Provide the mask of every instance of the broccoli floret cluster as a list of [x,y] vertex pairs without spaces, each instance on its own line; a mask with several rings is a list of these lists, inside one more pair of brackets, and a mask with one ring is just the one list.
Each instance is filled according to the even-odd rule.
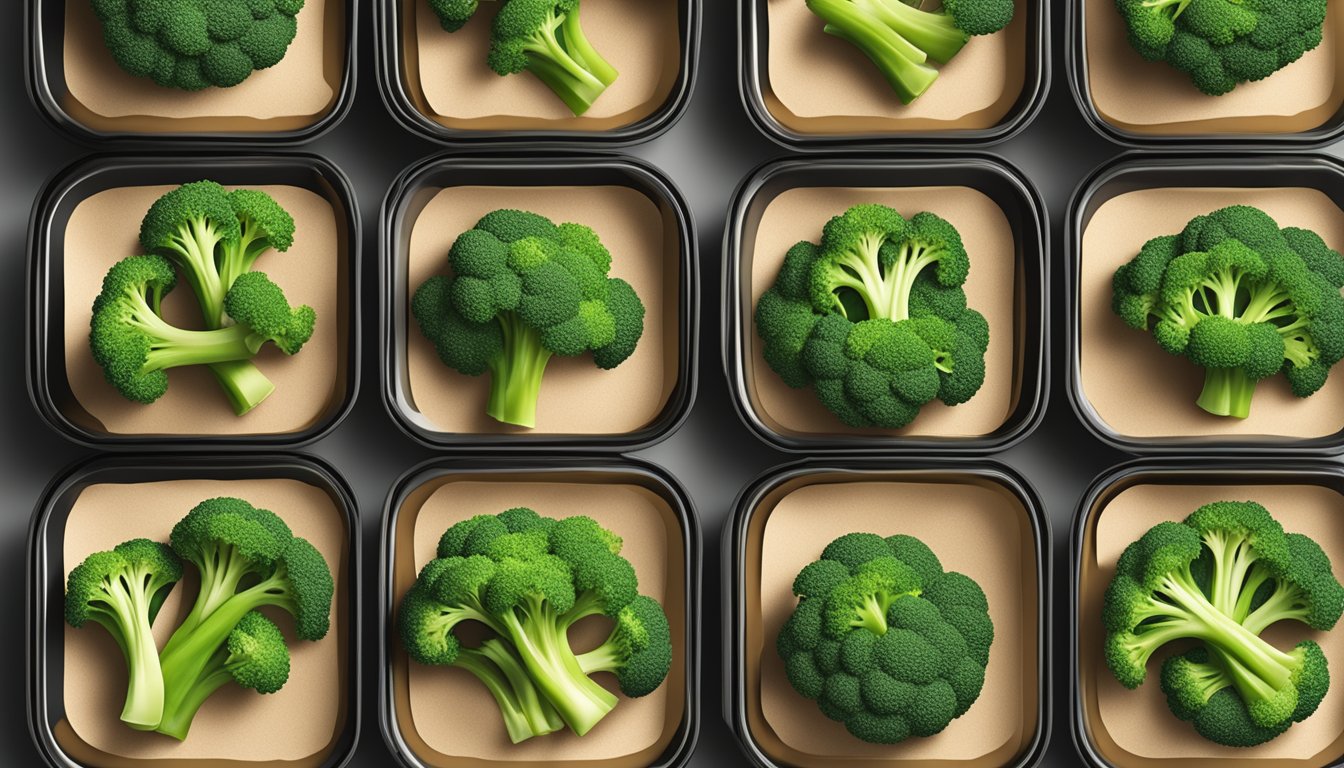
[[272,67],[282,60],[297,32],[297,16],[305,0],[92,0],[94,10],[103,25],[105,43],[119,67],[134,76],[151,78],[158,85],[192,91],[213,87],[232,87],[244,81],[253,71]]
[[[491,45],[487,60],[490,68],[501,77],[529,71],[551,89],[576,116],[584,114],[604,91],[617,79],[618,73],[589,42],[580,25],[580,0],[501,0],[492,26]],[[478,0],[429,0],[445,31],[454,32],[462,28],[479,9]]]
[[[93,620],[111,634],[126,659],[129,684],[121,719],[132,728],[185,740],[195,714],[214,692],[231,683],[265,694],[280,690],[290,675],[290,653],[281,629],[258,609],[270,607],[291,615],[299,639],[319,641],[329,630],[334,581],[323,556],[305,539],[297,537],[278,515],[237,498],[223,497],[204,500],[172,528],[169,545],[139,538],[91,555],[69,572],[64,617],[76,629]],[[184,563],[191,563],[199,573],[199,589],[191,609],[161,649],[157,649],[151,628],[166,597],[183,575]]]
[[985,357],[990,337],[988,323],[980,313],[968,307],[963,286],[969,272],[969,260],[958,231],[948,222],[932,213],[921,212],[907,220],[890,207],[874,204],[857,205],[826,223],[819,246],[803,240],[790,249],[774,285],[761,296],[754,315],[765,361],[791,387],[813,386],[821,402],[848,426],[898,428],[913,422],[922,406],[936,398],[949,406],[964,403],[976,393],[985,380]]
[[1268,627],[1282,621],[1298,621],[1315,630],[1331,630],[1344,610],[1344,588],[1333,575],[1330,560],[1317,543],[1303,534],[1287,533],[1262,505],[1249,502],[1214,502],[1198,509],[1181,522],[1160,522],[1123,551],[1104,597],[1102,619],[1106,631],[1105,662],[1124,687],[1135,688],[1145,681],[1149,659],[1162,647],[1177,640],[1198,643],[1192,650],[1172,655],[1163,664],[1160,683],[1173,713],[1210,741],[1229,746],[1250,747],[1269,741],[1314,713],[1330,687],[1327,661],[1318,644],[1306,639],[1285,653],[1260,636]]
[[944,571],[938,558],[922,541],[904,534],[885,538],[871,533],[850,533],[833,540],[819,558],[802,569],[792,587],[800,602],[779,633],[776,646],[793,689],[817,703],[824,716],[842,723],[852,735],[866,742],[886,744],[937,734],[970,709],[982,690],[994,635],[985,594],[973,580],[961,573]]
[[644,331],[645,306],[625,280],[608,276],[613,258],[592,229],[575,223],[557,224],[535,213],[507,209],[490,212],[456,239],[448,255],[452,276],[432,276],[415,291],[411,309],[424,336],[433,343],[443,363],[469,377],[490,373],[491,387],[486,413],[501,422],[529,428],[535,426],[537,401],[546,366],[552,355],[575,356],[590,353],[597,367],[611,370],[632,355]]
[[1150,330],[1161,347],[1206,369],[1205,385],[1196,403],[1214,415],[1247,418],[1257,382],[1282,372],[1296,397],[1308,397],[1325,385],[1330,369],[1344,357],[1344,256],[1328,247],[1316,233],[1301,228],[1280,228],[1268,214],[1250,206],[1231,206],[1191,220],[1180,234],[1155,238],[1147,242],[1135,258],[1118,269],[1113,282],[1113,310],[1132,329]]
[[[639,698],[655,691],[668,675],[673,654],[669,623],[659,602],[639,593],[635,568],[620,553],[623,540],[587,516],[548,519],[527,508],[514,508],[495,515],[479,515],[453,525],[441,536],[436,557],[425,566],[402,601],[397,617],[404,647],[411,658],[422,664],[459,667],[475,676],[495,697],[509,738],[514,743],[569,727],[577,736],[586,734],[617,705],[618,699],[590,676],[602,672],[613,674],[623,694]],[[606,616],[613,627],[607,639],[593,650],[577,653],[568,640],[568,630],[577,622],[589,616]],[[457,632],[468,624],[488,633],[480,644],[465,643]]]
[[1188,75],[1196,88],[1208,95],[1222,95],[1234,89],[1239,83],[1263,79],[1297,60],[1322,42],[1327,0],[1116,0],[1116,5],[1127,26],[1130,43],[1139,54],[1149,61],[1163,61]]
[[[293,241],[295,226],[292,217],[270,196],[258,190],[241,189],[229,192],[212,180],[188,183],[158,198],[141,222],[140,241],[147,254],[127,258],[112,266],[94,303],[90,339],[91,352],[110,382],[127,400],[150,405],[168,391],[168,369],[191,365],[209,365],[235,412],[242,416],[275,391],[272,383],[251,361],[269,341],[287,355],[295,355],[312,336],[317,318],[309,306],[291,307],[283,292],[264,273],[251,271],[257,257],[269,250],[287,251]],[[189,284],[201,308],[203,330],[177,328],[162,318],[161,301],[177,284],[175,265]]]
[[854,45],[875,64],[903,104],[909,104],[925,92],[938,77],[939,71],[929,63],[947,64],[975,36],[992,34],[1001,30],[1011,22],[1014,14],[1014,0],[944,0],[936,10],[922,10],[917,3],[900,0],[806,0],[808,8],[826,23],[824,31]]

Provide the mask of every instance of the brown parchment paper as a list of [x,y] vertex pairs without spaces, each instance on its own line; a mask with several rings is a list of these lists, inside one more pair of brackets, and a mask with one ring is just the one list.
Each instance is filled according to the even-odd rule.
[[875,66],[858,48],[823,31],[824,23],[799,0],[766,0],[767,81],[761,84],[768,113],[784,126],[799,133],[832,134],[986,129],[999,124],[1022,93],[1027,62],[1026,34],[1030,13],[1027,0],[1018,0],[1013,21],[998,34],[975,37],[946,65],[935,65],[941,73],[933,85],[909,106],[902,104]]
[[[320,488],[292,479],[252,479],[244,480],[187,480],[93,485],[80,492],[67,518],[63,550],[66,575],[88,555],[139,536],[166,543],[173,525],[202,500],[219,496],[236,496],[281,515],[297,535],[307,539],[321,552],[337,581],[329,635],[317,642],[294,640],[292,617],[280,610],[264,609],[290,639],[291,675],[283,689],[264,696],[232,684],[221,689],[201,706],[186,740],[132,730],[118,720],[125,694],[126,673],[119,649],[106,631],[91,624],[81,629],[64,626],[64,701],[67,722],[83,748],[134,760],[302,761],[290,765],[318,765],[329,753],[347,714],[345,595],[349,588],[346,520],[328,495]],[[190,565],[189,575],[172,590],[153,627],[160,649],[195,600],[198,578]]]
[[337,0],[307,0],[297,18],[299,30],[281,62],[268,69],[256,71],[242,83],[230,88],[208,88],[194,93],[160,86],[149,79],[132,76],[119,67],[104,44],[102,27],[88,0],[65,0],[64,76],[66,89],[61,104],[77,121],[94,130],[157,133],[192,131],[267,132],[296,130],[313,125],[332,110],[337,99],[346,59],[344,6]]
[[1277,375],[1258,383],[1249,418],[1244,420],[1210,415],[1195,405],[1205,379],[1202,367],[1164,352],[1150,334],[1128,328],[1111,310],[1112,281],[1115,270],[1134,257],[1149,238],[1180,232],[1189,219],[1232,204],[1247,204],[1266,210],[1282,227],[1297,226],[1315,230],[1332,247],[1344,246],[1344,212],[1320,190],[1304,188],[1158,188],[1124,193],[1103,203],[1084,226],[1078,279],[1080,322],[1080,382],[1084,397],[1102,421],[1120,435],[1145,438],[1166,437],[1267,435],[1300,438],[1324,437],[1344,430],[1344,381],[1332,376],[1321,390],[1309,398],[1294,397],[1285,378]]
[[[155,200],[174,186],[120,187],[99,192],[80,202],[71,214],[64,235],[64,289],[63,308],[66,371],[72,393],[80,406],[107,432],[117,434],[195,434],[218,435],[278,434],[302,431],[326,415],[344,388],[338,381],[343,360],[339,292],[343,265],[339,238],[343,232],[331,203],[312,191],[293,186],[273,185],[254,187],[270,194],[294,217],[296,228],[293,246],[284,253],[271,251],[258,258],[257,267],[283,288],[291,305],[312,305],[318,317],[313,336],[296,356],[287,356],[268,343],[253,361],[277,388],[266,400],[243,416],[236,415],[215,378],[204,365],[169,370],[170,384],[166,395],[148,406],[126,400],[109,384],[89,351],[88,340],[91,306],[108,269],[118,260],[143,252],[138,237],[140,221]],[[191,290],[179,273],[178,285],[163,303],[165,318],[183,328],[202,328],[199,307]]]
[[401,31],[405,58],[403,65],[406,91],[419,111],[446,127],[461,130],[531,130],[600,131],[629,126],[655,113],[666,102],[680,73],[679,0],[584,0],[580,19],[586,37],[620,74],[584,115],[576,117],[539,79],[525,72],[501,78],[487,66],[491,27],[498,3],[485,2],[467,25],[453,34],[445,31],[426,0],[402,0],[405,18],[414,21]]
[[[1147,681],[1134,691],[1123,688],[1106,667],[1101,652],[1105,638],[1100,619],[1102,598],[1123,549],[1159,521],[1183,519],[1201,505],[1222,500],[1253,500],[1265,506],[1287,530],[1311,536],[1337,564],[1344,552],[1344,500],[1338,491],[1318,485],[1224,485],[1215,480],[1204,484],[1137,484],[1121,491],[1093,513],[1085,531],[1080,587],[1079,683],[1083,698],[1087,730],[1093,743],[1112,764],[1128,766],[1246,766],[1261,765],[1317,767],[1328,764],[1344,752],[1344,697],[1332,690],[1315,714],[1268,743],[1254,748],[1223,747],[1199,737],[1190,726],[1170,714],[1158,681],[1162,662],[1171,654],[1162,650],[1150,661]],[[1295,622],[1283,622],[1271,628],[1263,637],[1285,650],[1304,639],[1316,640],[1331,660],[1344,657],[1344,632],[1318,632]]]
[[[449,433],[626,434],[647,426],[661,414],[677,382],[679,261],[676,243],[653,201],[633,188],[612,185],[579,187],[501,187],[464,186],[444,188],[430,200],[412,224],[408,253],[407,312],[407,374],[410,403],[438,430]],[[451,274],[447,255],[456,238],[487,213],[498,208],[516,208],[535,212],[558,222],[574,221],[593,227],[614,257],[610,275],[628,281],[646,306],[644,333],[633,355],[616,368],[605,371],[594,366],[590,355],[551,358],[547,366],[539,398],[535,430],[527,430],[498,422],[486,414],[490,376],[468,377],[445,366],[409,312],[410,298],[426,279],[437,274]]]
[[[743,258],[748,260],[751,306],[743,306],[743,342],[748,359],[745,369],[747,391],[755,414],[774,431],[791,435],[849,434],[958,437],[988,435],[1004,424],[1014,407],[1019,376],[1015,367],[1013,338],[1019,333],[1014,234],[1002,209],[989,196],[968,187],[857,188],[803,187],[785,190],[767,203],[754,233],[746,233]],[[859,203],[882,203],[908,217],[926,209],[941,216],[958,228],[970,257],[971,269],[965,288],[969,306],[981,312],[990,323],[990,342],[986,357],[986,381],[976,395],[961,405],[949,407],[936,400],[924,405],[914,422],[901,430],[855,429],[847,427],[818,400],[812,388],[791,389],[766,365],[753,319],[756,301],[774,283],[788,249],[801,240],[819,242],[823,226],[830,218]]]
[[1344,22],[1344,5],[1331,2],[1322,43],[1295,62],[1261,81],[1239,84],[1231,93],[1212,97],[1198,91],[1184,73],[1163,62],[1147,62],[1129,45],[1126,28],[1112,0],[1073,0],[1085,3],[1084,42],[1092,104],[1104,121],[1135,134],[1174,135],[1205,133],[1298,133],[1320,127],[1344,107],[1344,63],[1341,59],[1340,29]]
[[[995,482],[966,474],[910,473],[905,479],[857,480],[840,475],[814,475],[797,479],[770,493],[754,514],[747,541],[745,662],[747,670],[747,714],[752,736],[771,758],[789,765],[812,766],[881,762],[927,766],[948,764],[987,767],[1006,765],[1025,748],[1037,728],[1038,691],[1037,570],[1027,512],[1015,495]],[[935,737],[910,739],[895,746],[874,745],[859,741],[790,688],[774,639],[798,603],[790,588],[795,577],[834,538],[853,531],[912,535],[924,541],[939,557],[945,570],[962,572],[974,579],[985,591],[996,633],[982,694],[968,712]]]
[[[394,553],[394,594],[398,603],[422,566],[434,557],[439,538],[452,524],[478,514],[494,514],[512,507],[528,506],[549,517],[588,515],[623,538],[622,554],[635,566],[641,592],[661,602],[668,616],[675,650],[668,680],[646,698],[630,699],[620,695],[611,674],[594,677],[621,698],[617,707],[583,738],[564,730],[515,745],[509,741],[493,698],[473,676],[458,669],[429,667],[411,662],[397,645],[392,668],[397,725],[417,756],[430,765],[451,768],[497,764],[540,764],[573,767],[599,765],[608,768],[634,768],[651,764],[668,746],[684,715],[685,651],[680,640],[685,631],[684,546],[675,514],[665,499],[620,473],[588,473],[573,474],[483,476],[461,475],[437,478],[411,494],[399,512]],[[611,629],[609,621],[593,617],[575,626],[571,635],[575,649],[586,650],[601,644]]]

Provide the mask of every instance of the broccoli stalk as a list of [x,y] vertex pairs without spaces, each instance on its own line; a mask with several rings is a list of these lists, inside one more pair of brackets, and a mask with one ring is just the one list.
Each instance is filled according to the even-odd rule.
[[556,732],[565,726],[555,709],[539,693],[524,667],[505,643],[493,638],[485,641],[478,649],[461,649],[453,665],[468,671],[482,683],[493,696],[501,712],[510,741],[516,744],[531,738]]
[[502,332],[502,349],[490,360],[491,380],[486,412],[493,418],[505,423],[530,427],[535,426],[537,403],[546,366],[553,354],[542,343],[540,333],[521,319],[516,312],[505,311],[496,318]]
[[528,71],[542,81],[577,115],[583,115],[619,74],[594,48],[583,33],[579,20],[579,0],[508,0],[494,20],[489,66],[501,76]]

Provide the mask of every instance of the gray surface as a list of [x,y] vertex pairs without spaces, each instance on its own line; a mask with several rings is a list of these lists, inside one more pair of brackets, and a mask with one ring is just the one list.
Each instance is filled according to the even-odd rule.
[[[722,227],[729,198],[737,182],[760,162],[785,152],[754,132],[739,103],[735,77],[736,47],[735,2],[707,0],[699,78],[689,112],[667,135],[631,151],[665,169],[690,200],[700,236],[703,312],[699,396],[688,422],[666,442],[641,454],[671,470],[691,491],[705,531],[705,604],[702,724],[692,766],[740,765],[741,757],[719,713],[719,533],[737,491],[757,473],[793,458],[766,448],[741,426],[729,401],[720,358],[719,282]],[[22,27],[12,15],[2,41],[6,64],[0,86],[0,320],[9,330],[11,358],[0,370],[0,432],[7,445],[0,480],[8,503],[0,523],[0,572],[9,583],[0,604],[11,630],[0,635],[0,652],[11,660],[0,674],[5,716],[0,721],[0,764],[33,766],[37,759],[26,729],[21,620],[27,531],[31,512],[44,485],[62,468],[90,453],[60,439],[42,424],[27,400],[22,363],[23,291],[26,228],[30,207],[44,180],[87,152],[51,129],[28,102],[22,79]],[[359,89],[352,114],[333,132],[305,148],[334,160],[354,181],[365,226],[363,276],[366,288],[375,286],[377,214],[387,187],[402,167],[439,149],[404,132],[385,111],[375,84],[368,7],[361,11]],[[1023,473],[1044,497],[1054,530],[1054,607],[1056,616],[1066,616],[1066,546],[1073,510],[1086,483],[1122,456],[1102,446],[1084,431],[1067,403],[1058,353],[1054,355],[1050,401],[1043,425],[1022,444],[996,457]],[[370,563],[374,562],[383,499],[395,479],[409,467],[433,454],[397,432],[378,395],[374,301],[365,301],[363,383],[355,411],[339,430],[308,450],[329,459],[355,488]],[[1042,192],[1052,216],[1052,305],[1059,308],[1062,285],[1060,231],[1069,195],[1086,173],[1117,151],[1085,125],[1069,95],[1059,54],[1056,50],[1054,84],[1044,112],[1024,134],[993,150],[1024,170]],[[1054,727],[1045,766],[1078,765],[1067,726],[1066,622],[1055,621]],[[383,766],[391,763],[377,728],[375,686],[365,684],[363,735],[353,766]],[[1062,321],[1055,315],[1051,348],[1062,350]],[[365,605],[374,605],[374,584],[364,584]],[[1062,19],[1056,17],[1052,39],[1062,41]],[[376,649],[371,621],[365,648]]]

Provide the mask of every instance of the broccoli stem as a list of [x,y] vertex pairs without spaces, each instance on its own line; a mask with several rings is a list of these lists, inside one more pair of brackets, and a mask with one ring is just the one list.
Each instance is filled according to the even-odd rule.
[[[589,56],[601,63],[596,66],[603,74],[615,79],[615,70],[601,58],[583,36],[580,29],[577,34],[581,41],[578,53],[582,61],[567,48],[569,37],[575,33],[567,28],[567,15],[551,18],[522,46],[528,58],[528,69],[560,97],[575,115],[583,115],[606,89],[610,81],[605,81],[584,65]],[[574,30],[578,29],[577,17],[572,24]]]
[[884,635],[887,631],[888,627],[886,619],[886,614],[892,601],[887,599],[879,599],[879,596],[874,594],[866,597],[863,607],[858,611],[855,626],[866,629],[878,635]]
[[1246,595],[1247,575],[1256,561],[1256,555],[1245,534],[1224,530],[1215,530],[1204,533],[1203,539],[1212,554],[1214,566],[1209,592],[1211,602],[1219,611],[1235,618],[1238,600]]
[[236,415],[244,415],[261,403],[275,391],[275,385],[249,360],[238,360],[213,364],[209,367],[223,389]]
[[185,739],[196,714],[207,699],[221,687],[233,679],[226,666],[229,654],[226,646],[222,646],[213,654],[192,685],[186,688],[184,695],[170,707],[166,707],[161,721],[155,731],[174,738],[180,741]]
[[491,388],[486,413],[500,422],[530,428],[535,427],[537,403],[546,366],[553,353],[542,345],[539,332],[527,324],[514,312],[503,312],[496,318],[503,331],[504,343],[503,350],[491,366]]
[[532,737],[552,733],[564,727],[564,723],[557,712],[538,692],[535,685],[520,662],[501,640],[491,639],[484,642],[479,649],[463,649],[454,664],[470,672],[482,682],[496,699],[512,742],[516,744]]
[[824,31],[854,45],[872,61],[904,104],[909,104],[928,89],[938,76],[937,71],[923,63],[927,57],[924,52],[868,12],[849,0],[807,0],[808,9],[826,22]]
[[228,285],[221,282],[215,260],[215,247],[224,239],[208,219],[200,217],[191,219],[183,226],[178,229],[168,248],[178,259],[187,281],[197,298],[207,323],[212,327],[218,328],[224,316],[223,301]]
[[1197,400],[1199,407],[1211,414],[1245,419],[1249,416],[1251,403],[1257,381],[1246,375],[1242,369],[1224,368],[1207,368],[1204,386]]
[[932,12],[920,10],[900,0],[854,0],[861,6],[871,8],[890,29],[926,53],[928,57],[939,63],[947,64],[965,45],[970,37],[956,26],[951,16],[943,12]]
[[559,31],[565,48],[569,51],[573,58],[605,85],[611,85],[618,76],[617,70],[593,47],[583,31],[579,19],[578,7],[566,14]]
[[524,618],[520,618],[517,611],[511,611],[501,618],[508,637],[513,643],[525,667],[539,689],[569,727],[579,736],[583,736],[617,705],[616,697],[584,674],[582,667],[569,645],[567,633],[558,617],[543,600],[530,601],[523,609]]
[[118,580],[106,582],[105,590],[108,600],[115,608],[115,613],[105,625],[121,647],[127,664],[128,674],[128,687],[121,720],[137,730],[152,730],[161,719],[164,708],[165,692],[158,655],[150,624],[150,596],[124,576]]

